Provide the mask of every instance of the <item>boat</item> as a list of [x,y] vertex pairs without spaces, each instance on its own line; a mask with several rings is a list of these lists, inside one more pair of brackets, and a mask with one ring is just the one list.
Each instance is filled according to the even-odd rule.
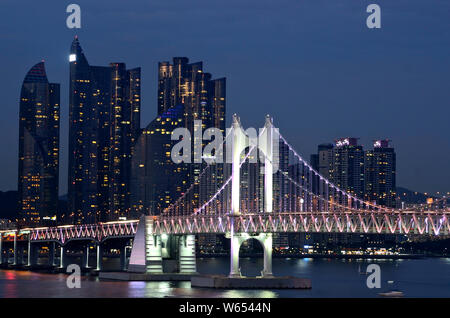
[[[401,291],[392,289],[386,292],[379,293],[378,295],[384,297],[390,297],[394,298],[403,297],[404,295],[405,294]],[[394,285],[394,281],[388,281],[388,284],[392,285],[393,283]]]
[[400,291],[392,290],[391,291],[380,293],[377,295],[384,297],[393,297],[397,298],[398,297],[403,297],[404,295],[404,293]]

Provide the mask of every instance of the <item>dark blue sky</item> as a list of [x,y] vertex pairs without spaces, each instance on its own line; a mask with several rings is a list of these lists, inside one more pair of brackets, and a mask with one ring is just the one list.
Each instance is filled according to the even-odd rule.
[[[175,0],[41,1],[2,0],[0,5],[2,16],[0,20],[0,105],[2,112],[0,129],[1,169],[0,190],[17,189],[18,115],[20,87],[28,69],[43,58],[46,62],[49,81],[61,83],[61,193],[65,193],[67,173],[68,83],[69,74],[68,53],[73,36],[77,33],[89,62],[94,65],[105,65],[111,62],[126,62],[129,67],[141,66],[143,74],[142,125],[146,125],[156,116],[157,62],[177,56],[187,56],[193,61],[204,60],[205,70],[217,77],[227,77],[227,118],[236,111],[245,126],[261,127],[266,113],[272,114],[283,135],[306,157],[316,150],[316,145],[343,136],[361,137],[360,142],[368,148],[374,138],[391,138],[397,152],[398,185],[421,191],[450,191],[450,2],[446,0],[225,0]],[[366,26],[366,6],[371,3],[380,4],[382,11],[382,29],[370,31]],[[71,3],[80,4],[82,12],[82,28],[76,31],[66,28],[66,6]]]

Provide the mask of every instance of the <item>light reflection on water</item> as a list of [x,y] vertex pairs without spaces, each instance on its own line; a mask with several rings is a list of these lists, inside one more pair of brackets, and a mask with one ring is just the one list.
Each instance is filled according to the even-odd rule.
[[[254,298],[294,297],[377,297],[378,293],[389,288],[387,281],[392,280],[396,283],[395,287],[403,291],[408,297],[450,297],[450,258],[410,259],[401,260],[315,259],[311,258],[299,259],[273,259],[273,266],[274,274],[281,276],[294,276],[311,278],[313,287],[311,290],[230,290],[190,288],[190,282],[137,282],[99,281],[96,277],[82,276],[81,289],[69,289],[66,285],[66,275],[23,271],[0,270],[0,297],[134,297],[187,297]],[[229,270],[229,258],[207,258],[198,260],[198,272],[206,274],[227,274]],[[382,288],[378,290],[371,290],[366,287],[366,275],[359,274],[370,263],[376,263],[381,266]],[[263,267],[263,259],[244,258],[240,260],[241,271],[248,276],[258,276]]]
[[279,294],[275,291],[265,290],[259,290],[261,291],[255,290],[250,291],[246,290],[229,290],[222,293],[222,297],[227,298],[277,298]]

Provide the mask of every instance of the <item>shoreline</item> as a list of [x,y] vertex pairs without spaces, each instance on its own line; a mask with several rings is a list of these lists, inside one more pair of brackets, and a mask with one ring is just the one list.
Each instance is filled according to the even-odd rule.
[[[339,255],[317,254],[293,254],[291,255],[272,255],[273,258],[289,258],[298,259],[305,258],[309,258],[342,259],[413,259],[436,258],[444,258],[449,256],[439,255],[410,254],[392,255]],[[225,257],[229,257],[229,254],[204,254],[196,256],[199,258],[208,258]],[[245,254],[240,256],[240,258],[248,258],[253,257],[258,258],[262,258],[264,254]]]
[[[289,256],[279,255],[273,256],[273,258],[280,259],[338,259],[361,260],[385,260],[416,259],[439,258],[446,258],[449,256],[431,256],[420,254],[390,255],[332,255],[313,254],[309,255],[295,255]],[[0,267],[0,271],[6,270],[25,271],[48,274],[68,274],[65,269],[43,265],[39,265],[31,268],[23,265],[16,265],[16,266],[1,264]],[[81,272],[83,276],[98,277],[99,275],[99,271],[93,268],[81,268]],[[199,259],[228,258],[230,255],[219,254],[221,255],[213,255],[204,255],[196,257]],[[242,259],[253,257],[254,258],[262,258],[262,254],[248,255],[239,256]],[[117,272],[117,270],[104,270],[105,273],[112,272]],[[127,271],[119,271],[123,273],[127,273]]]
[[[390,259],[394,260],[403,259],[416,259],[439,258],[449,258],[450,256],[444,255],[407,254],[395,255],[337,255],[315,254],[294,254],[292,255],[271,255],[275,259],[342,259],[363,260]],[[52,273],[66,273],[65,269],[63,269],[46,265],[38,265],[31,268],[25,265],[0,264],[0,270],[13,270],[28,271]],[[229,254],[205,254],[201,255],[197,255],[197,259],[226,258],[230,258]],[[263,258],[263,254],[246,254],[240,255],[240,259],[255,258]],[[99,272],[94,268],[81,268],[81,272],[84,273],[96,274]]]

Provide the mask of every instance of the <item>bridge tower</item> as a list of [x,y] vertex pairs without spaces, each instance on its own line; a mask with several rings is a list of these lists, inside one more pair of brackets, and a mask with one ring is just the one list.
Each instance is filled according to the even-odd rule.
[[157,274],[163,272],[162,261],[162,256],[161,239],[160,235],[153,235],[153,221],[151,217],[143,215],[140,219],[133,243],[132,251],[130,259],[128,271],[132,272],[149,273]]
[[195,235],[178,235],[178,236],[162,234],[155,234],[154,223],[153,216],[147,216],[143,215],[140,219],[133,243],[128,269],[129,272],[145,273],[150,274],[161,274],[164,272],[163,267],[163,258],[168,257],[170,253],[169,243],[171,239],[177,239],[174,241],[178,243],[176,254],[178,258],[177,263],[177,268],[179,273],[188,274],[196,273],[195,240]]
[[[251,141],[244,131],[240,123],[239,117],[233,114],[232,135],[232,209],[230,214],[231,218],[230,235],[231,244],[230,251],[230,277],[241,277],[239,265],[239,252],[241,244],[251,238],[258,240],[263,247],[264,253],[264,268],[262,272],[262,276],[272,276],[272,233],[260,233],[257,235],[250,235],[246,233],[235,233],[234,226],[234,219],[240,215],[240,181],[241,153],[247,147],[251,146]],[[258,139],[258,149],[264,156],[264,209],[266,213],[273,213],[273,151],[274,129],[271,117],[267,115],[263,132]]]

